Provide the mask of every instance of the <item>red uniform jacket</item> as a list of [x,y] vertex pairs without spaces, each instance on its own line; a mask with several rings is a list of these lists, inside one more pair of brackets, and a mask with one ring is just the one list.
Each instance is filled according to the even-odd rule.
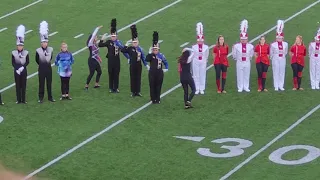
[[304,58],[306,55],[306,47],[303,45],[293,45],[290,50],[291,53],[293,53],[293,55],[291,59],[291,64],[296,63],[302,66],[304,66]]
[[228,60],[227,55],[228,57],[229,50],[227,45],[218,47],[217,45],[213,48],[213,52],[215,55],[214,61],[213,63],[214,65],[219,64],[226,65],[224,66],[229,66]]
[[270,48],[268,44],[261,45],[257,44],[259,45],[256,45],[255,50],[254,50],[258,57],[256,59],[256,63],[258,63],[263,62],[261,63],[265,64],[269,66],[270,65],[270,61],[268,55],[269,57],[269,52]]

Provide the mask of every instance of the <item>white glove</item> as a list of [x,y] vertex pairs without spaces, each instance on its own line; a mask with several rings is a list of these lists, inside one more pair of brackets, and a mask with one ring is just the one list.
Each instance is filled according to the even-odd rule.
[[21,66],[18,70],[20,71],[20,74],[24,69],[23,65],[22,68]]
[[167,69],[163,69],[163,72],[167,72],[169,70]]
[[102,41],[105,41],[107,38],[107,34],[108,33],[104,34],[101,38]]
[[16,72],[19,76],[21,72],[18,70],[16,70]]
[[152,52],[152,47],[150,47],[149,50],[149,54],[153,53]]
[[146,65],[147,70],[149,71],[150,70],[150,66],[148,65]]
[[127,41],[125,45],[125,46],[129,46],[131,43],[131,41]]
[[130,64],[130,59],[128,59],[128,64]]

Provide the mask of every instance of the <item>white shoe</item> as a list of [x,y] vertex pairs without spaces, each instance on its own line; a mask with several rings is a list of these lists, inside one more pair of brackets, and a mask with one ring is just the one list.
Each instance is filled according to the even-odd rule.
[[195,93],[196,95],[199,94],[200,91],[198,90],[197,89]]
[[242,92],[244,90],[240,90],[239,88],[238,92]]
[[204,94],[204,91],[202,90],[201,89],[200,94]]
[[310,88],[313,90],[317,89],[313,86]]
[[276,91],[277,91],[280,89],[278,88],[273,89]]
[[286,90],[285,89],[281,87],[282,88],[278,88],[282,91]]
[[318,85],[317,87],[314,88],[318,90],[320,89]]
[[250,92],[250,89],[245,89],[246,92]]

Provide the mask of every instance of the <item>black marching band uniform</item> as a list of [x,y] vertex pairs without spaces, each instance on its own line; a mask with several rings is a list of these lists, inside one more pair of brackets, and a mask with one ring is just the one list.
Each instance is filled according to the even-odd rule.
[[44,96],[45,90],[45,85],[46,83],[47,89],[48,100],[52,102],[56,102],[55,101],[52,96],[52,71],[51,62],[53,55],[53,49],[52,47],[48,47],[48,24],[45,20],[40,23],[39,34],[40,32],[41,47],[37,49],[36,50],[36,54],[35,58],[36,62],[38,65],[38,70],[39,86],[39,90],[38,94],[39,98],[38,102],[42,104]]
[[[184,97],[185,109],[192,108],[191,102],[195,94],[196,90],[195,83],[193,79],[191,71],[192,71],[191,67],[193,56],[194,55],[193,50],[189,48],[185,48],[183,51],[182,55],[179,58],[180,70],[180,81],[182,85],[184,92]],[[191,91],[190,96],[188,93],[188,89],[190,85]]]
[[22,103],[27,103],[26,100],[27,71],[27,67],[29,63],[29,54],[27,50],[23,49],[24,43],[25,28],[23,25],[19,25],[16,32],[17,44],[17,49],[12,51],[12,65],[14,68],[14,75],[16,87],[16,92],[17,104]]
[[[153,36],[153,42],[152,46],[149,51],[149,53],[146,58],[146,61],[150,63],[149,78],[150,94],[151,100],[153,104],[160,104],[160,98],[164,75],[163,73],[168,71],[168,63],[165,57],[162,53],[159,52],[160,48],[158,42],[159,39],[158,32],[154,31]],[[165,69],[162,69],[163,65],[164,63]]]
[[[120,57],[119,53],[124,46],[122,44],[117,38],[116,19],[112,19],[111,22],[111,40],[105,40],[104,36],[97,46],[102,47],[107,47],[108,51],[107,55],[106,56],[108,60],[108,64],[109,84],[109,92],[118,93],[119,93],[119,84],[120,64]],[[124,56],[128,59],[129,59],[128,55],[124,53]]]
[[129,69],[130,73],[130,77],[131,95],[132,97],[137,96],[142,96],[140,92],[141,92],[141,82],[142,66],[141,61],[143,62],[144,66],[146,66],[148,70],[150,68],[146,61],[145,60],[145,56],[143,50],[139,45],[138,38],[138,33],[136,27],[136,25],[133,25],[130,27],[132,36],[132,41],[133,45],[131,46],[126,45],[121,51],[128,54],[130,58],[129,61],[130,67]]

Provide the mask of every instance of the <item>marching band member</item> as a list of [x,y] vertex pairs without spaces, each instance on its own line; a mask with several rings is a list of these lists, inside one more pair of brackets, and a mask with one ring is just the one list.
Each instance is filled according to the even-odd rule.
[[[124,47],[122,43],[122,42],[117,39],[117,31],[116,26],[117,24],[116,19],[112,19],[111,24],[111,40],[106,40],[106,35],[102,36],[102,41],[100,41],[98,46],[101,47],[107,47],[108,51],[107,56],[108,60],[108,64],[109,84],[109,92],[112,93],[119,93],[119,83],[120,63],[120,58],[119,54],[120,50]],[[126,58],[129,59],[129,57],[127,54],[123,53]]]
[[303,45],[303,40],[302,36],[298,35],[296,38],[294,45],[290,48],[291,64],[291,65],[293,72],[293,86],[294,84],[293,90],[303,90],[303,88],[301,88],[302,73],[304,66],[304,58],[306,55],[306,48],[304,44]]
[[[218,38],[217,43],[213,49],[213,53],[214,61],[213,63],[215,68],[216,73],[216,77],[217,93],[226,93],[225,88],[226,79],[227,73],[227,69],[229,65],[228,61],[228,57],[227,57],[229,52],[229,48],[227,44],[225,44],[224,38],[221,34]],[[222,84],[220,84],[220,77],[222,74]]]
[[203,26],[201,22],[200,21],[196,26],[197,36],[197,44],[193,45],[192,48],[194,55],[193,64],[192,64],[194,83],[195,81],[196,90],[195,94],[204,94],[205,87],[206,83],[206,70],[209,53],[209,49],[207,45],[204,42]]
[[258,75],[258,92],[264,91],[268,91],[265,87],[266,80],[268,68],[270,64],[269,55],[269,45],[267,44],[264,36],[263,36],[261,37],[260,38],[259,43],[260,44],[256,45],[255,49],[256,67]]
[[320,79],[320,28],[319,28],[317,33],[315,37],[314,36],[315,41],[310,43],[309,48],[310,67],[310,74],[311,88],[314,89],[320,89],[319,87]]
[[4,103],[2,101],[1,92],[0,94],[0,105],[4,105]]
[[100,65],[102,61],[99,54],[99,48],[97,44],[98,38],[97,40],[97,35],[98,31],[104,26],[98,26],[94,31],[88,38],[87,42],[87,46],[89,49],[89,54],[90,52],[88,59],[89,74],[86,82],[85,89],[88,90],[89,86],[89,84],[96,70],[97,72],[96,79],[94,88],[98,88],[100,87],[99,82],[102,72],[101,67],[101,65]]
[[276,42],[273,42],[270,46],[270,57],[272,61],[273,77],[275,91],[279,90],[284,91],[285,70],[286,66],[286,56],[288,52],[288,43],[284,41],[284,35],[283,31],[284,27],[284,22],[283,20],[279,20],[277,21],[276,38]]
[[[192,49],[188,48],[184,48],[186,49],[183,49],[182,54],[178,59],[180,76],[180,81],[182,85],[184,92],[184,97],[185,109],[193,108],[192,107],[191,102],[195,94],[196,89],[195,86],[194,80],[192,76],[191,70],[191,65],[193,58],[194,53],[193,53]],[[191,93],[189,95],[188,93],[189,85],[191,89]]]
[[62,96],[61,96],[60,100],[72,100],[72,99],[69,95],[69,85],[70,79],[72,75],[72,66],[74,62],[74,59],[72,53],[69,52],[67,44],[63,42],[61,45],[61,51],[56,57],[55,61],[55,65],[58,66],[58,73],[60,77],[61,81],[61,92]]
[[142,48],[139,45],[138,37],[138,33],[136,27],[136,25],[133,25],[129,28],[131,29],[132,41],[132,47],[131,45],[130,47],[128,42],[125,47],[120,50],[124,53],[128,54],[130,58],[129,60],[130,68],[129,67],[130,73],[130,78],[131,94],[132,92],[131,97],[138,96],[142,96],[140,92],[141,90],[141,77],[142,69],[141,60],[143,63],[149,71],[150,67],[145,60],[145,55]]
[[39,92],[38,94],[39,98],[38,102],[41,103],[43,102],[45,87],[45,82],[47,85],[48,100],[52,102],[56,102],[55,101],[52,96],[52,71],[51,62],[53,54],[53,49],[52,47],[48,47],[48,24],[45,20],[40,23],[39,34],[40,32],[41,47],[37,49],[36,50],[36,54],[35,58],[36,62],[38,65],[39,88]]
[[24,49],[24,48],[25,26],[21,25],[19,25],[16,32],[16,36],[17,40],[16,45],[17,45],[17,49],[12,51],[12,65],[14,68],[14,73],[16,88],[16,92],[17,104],[23,103],[26,104],[26,95],[27,75],[27,67],[29,63],[29,55],[28,51]]
[[254,47],[252,44],[248,43],[248,36],[247,32],[248,28],[248,21],[244,19],[241,23],[240,28],[240,43],[236,43],[233,47],[232,52],[232,56],[234,60],[236,60],[237,83],[238,88],[238,92],[242,92],[243,90],[247,92],[250,92],[249,85],[250,79],[250,75],[251,63],[250,61],[254,54]]
[[[146,58],[146,61],[150,63],[149,76],[148,74],[149,79],[150,93],[151,100],[153,104],[160,104],[160,100],[161,90],[162,87],[164,74],[163,73],[168,71],[168,63],[165,57],[162,53],[159,52],[160,49],[158,41],[159,39],[158,32],[154,31],[153,36],[153,42],[152,46],[149,50],[149,53]],[[162,68],[164,63],[165,69]]]

